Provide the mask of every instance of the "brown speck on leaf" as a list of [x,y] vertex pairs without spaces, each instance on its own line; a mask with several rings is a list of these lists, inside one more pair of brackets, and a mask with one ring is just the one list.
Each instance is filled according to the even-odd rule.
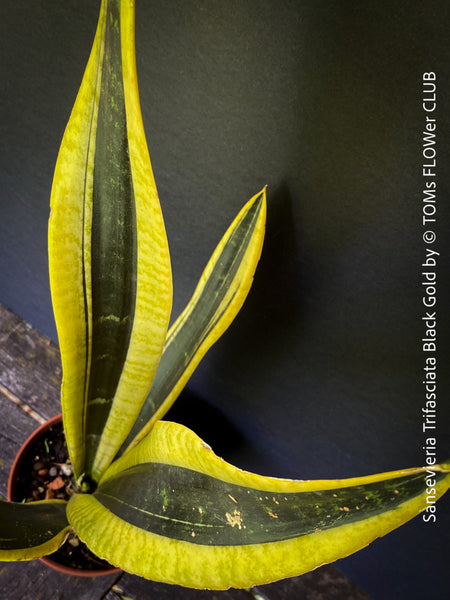
[[235,509],[232,516],[228,511],[225,515],[227,520],[227,524],[234,528],[237,525],[238,529],[242,529],[242,525],[243,521],[241,515],[241,513],[236,509]]

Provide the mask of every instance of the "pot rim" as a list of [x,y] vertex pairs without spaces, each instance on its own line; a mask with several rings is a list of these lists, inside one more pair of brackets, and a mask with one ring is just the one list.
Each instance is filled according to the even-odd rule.
[[[24,442],[17,453],[10,470],[7,488],[7,501],[14,501],[15,489],[17,477],[17,473],[24,456],[36,440],[46,431],[58,423],[62,422],[62,414],[60,413],[41,424]],[[95,570],[91,569],[78,569],[60,564],[48,557],[38,557],[41,562],[55,570],[66,574],[84,577],[93,577],[113,574],[120,571],[120,568],[112,566],[109,568]]]

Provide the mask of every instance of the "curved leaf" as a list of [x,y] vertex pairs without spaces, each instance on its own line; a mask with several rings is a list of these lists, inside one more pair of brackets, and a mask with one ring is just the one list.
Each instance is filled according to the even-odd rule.
[[171,272],[166,236],[143,129],[137,86],[134,44],[134,2],[130,0],[103,0],[94,44],[77,99],[63,139],[56,166],[52,191],[49,231],[49,254],[51,289],[63,366],[62,407],[69,450],[77,475],[86,472],[97,478],[113,458],[132,425],[149,390],[162,351],[171,307]]
[[191,375],[207,351],[227,329],[240,309],[250,289],[257,264],[261,254],[264,233],[266,212],[266,194],[264,188],[260,193],[256,194],[241,210],[216,248],[203,273],[191,300],[169,331],[161,359],[151,390],[125,443],[134,445],[151,430],[155,422],[164,415],[176,399]]
[[17,560],[30,560],[47,555],[57,550],[62,544],[71,529],[68,522],[66,512],[67,502],[56,500],[49,500],[24,504],[4,501],[0,500],[0,560],[4,561]]
[[[427,506],[427,472],[433,476],[435,500],[450,487],[449,464],[431,471],[421,468],[396,471],[367,477],[325,481],[297,481],[264,477],[237,469],[217,457],[193,432],[178,424],[159,422],[148,436],[135,448],[110,467],[93,496],[73,496],[68,505],[69,520],[78,534],[94,552],[126,570],[151,579],[200,588],[223,589],[230,587],[246,587],[300,574],[352,553],[411,519]],[[106,531],[122,540],[121,544],[113,544],[107,539]]]

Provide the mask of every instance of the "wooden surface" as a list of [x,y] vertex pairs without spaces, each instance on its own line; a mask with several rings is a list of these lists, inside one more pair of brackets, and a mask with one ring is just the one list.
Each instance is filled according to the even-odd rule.
[[[266,600],[370,600],[333,566],[324,566],[311,573],[251,590],[231,590],[223,592],[199,591],[149,581],[122,572],[95,578],[69,576],[58,573],[36,560],[22,563],[0,563],[0,580],[1,598],[7,600],[150,600]],[[0,439],[0,495],[5,496],[9,471],[17,451],[28,436],[40,423],[60,412],[59,397],[59,385],[61,377],[60,359],[57,347],[26,323],[0,305],[0,404],[1,416]]]

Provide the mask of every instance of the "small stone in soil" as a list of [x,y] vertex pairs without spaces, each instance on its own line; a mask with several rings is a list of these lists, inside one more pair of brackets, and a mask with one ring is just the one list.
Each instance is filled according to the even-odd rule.
[[47,487],[50,489],[55,490],[61,489],[65,484],[62,478],[60,477],[56,477],[54,480],[49,483]]
[[79,546],[79,539],[75,537],[68,539],[68,543],[72,546],[75,547]]
[[57,468],[53,466],[49,470],[49,476],[52,477],[56,477],[58,473],[58,472]]
[[66,476],[71,476],[73,472],[72,466],[67,464],[63,464],[62,466],[61,464],[61,469],[62,473]]

